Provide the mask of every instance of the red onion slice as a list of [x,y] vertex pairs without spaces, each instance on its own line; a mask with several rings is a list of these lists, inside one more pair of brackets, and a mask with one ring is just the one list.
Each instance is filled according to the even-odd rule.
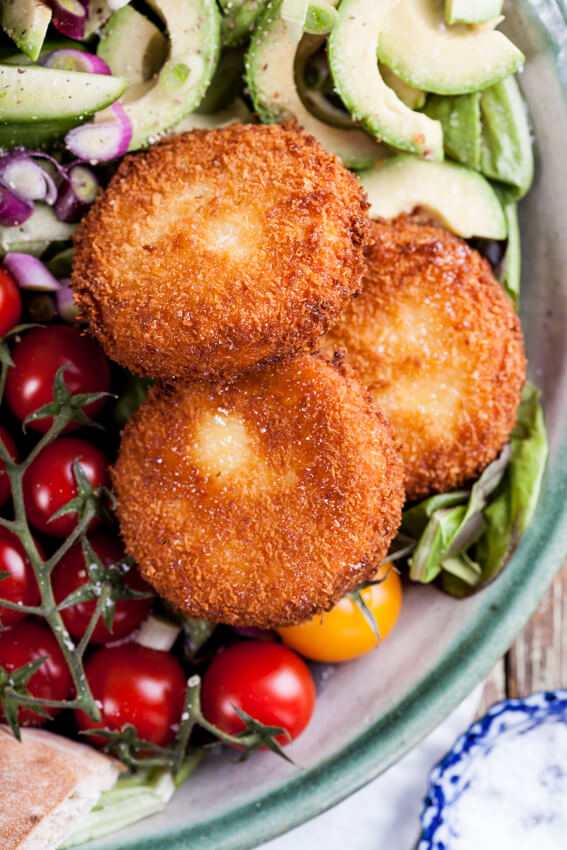
[[70,222],[79,220],[90,204],[94,201],[100,186],[98,179],[90,168],[82,164],[76,164],[69,167],[66,180],[61,184],[54,210],[59,221]]
[[98,113],[93,123],[79,126],[69,131],[65,137],[65,144],[70,151],[80,159],[95,164],[117,158],[126,153],[132,137],[132,125],[123,107],[119,102],[115,102],[112,106]]
[[105,61],[96,55],[83,51],[72,48],[62,48],[47,54],[41,59],[41,64],[50,68],[107,75],[111,75],[111,70]]
[[73,293],[70,287],[70,279],[63,279],[59,281],[60,287],[56,293],[56,302],[58,314],[65,322],[72,323],[76,321],[79,315],[79,310],[78,306],[74,300]]
[[53,178],[29,156],[23,153],[0,157],[0,182],[23,201],[43,201],[53,205],[57,196],[57,189]]
[[4,259],[4,266],[14,280],[21,289],[48,292],[58,292],[60,285],[57,280],[40,260],[33,256],[28,254],[16,253],[8,253]]
[[85,24],[87,17],[87,13],[84,5],[78,0],[48,0],[48,3],[52,9],[52,23],[58,31],[72,39],[80,40],[84,38],[85,28]]
[[9,227],[21,225],[31,216],[34,210],[34,204],[29,201],[23,200],[5,186],[0,184],[0,225]]

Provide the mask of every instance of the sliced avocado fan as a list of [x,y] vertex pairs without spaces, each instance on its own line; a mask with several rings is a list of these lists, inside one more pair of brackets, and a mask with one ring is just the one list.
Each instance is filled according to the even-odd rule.
[[338,20],[329,38],[328,53],[331,70],[337,91],[354,119],[359,121],[374,137],[394,147],[440,161],[443,157],[443,140],[441,124],[407,107],[381,77],[377,62],[377,49],[382,30],[395,10],[397,0],[342,0],[338,13]]
[[483,89],[516,72],[524,62],[524,55],[505,35],[492,29],[462,25],[446,26],[442,6],[434,0],[398,0],[384,24],[380,37],[378,51],[379,59],[409,84],[424,90],[441,94],[461,94]]
[[282,0],[275,0],[259,21],[246,56],[245,67],[246,80],[255,108],[264,123],[273,123],[294,117],[304,129],[318,138],[325,147],[336,154],[348,165],[355,168],[367,167],[385,157],[385,150],[366,133],[353,124],[350,129],[330,126],[312,115],[303,104],[295,84],[294,67],[299,44],[293,37],[294,27],[290,27],[281,14]]

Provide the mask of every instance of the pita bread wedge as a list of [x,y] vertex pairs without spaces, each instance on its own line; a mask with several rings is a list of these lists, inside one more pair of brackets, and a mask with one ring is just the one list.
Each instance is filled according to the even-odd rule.
[[103,791],[112,787],[120,771],[119,763],[87,746],[40,729],[22,729],[22,741],[18,742],[6,727],[0,726],[0,849],[5,850],[55,850],[76,828],[94,805]]

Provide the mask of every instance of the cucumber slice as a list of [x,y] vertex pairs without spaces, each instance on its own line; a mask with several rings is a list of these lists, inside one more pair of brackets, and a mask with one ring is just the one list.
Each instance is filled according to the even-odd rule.
[[414,156],[401,154],[385,161],[378,168],[359,172],[360,181],[368,196],[371,217],[392,218],[404,212],[410,212],[416,207],[425,207],[444,227],[462,238],[481,237],[492,239],[504,239],[508,233],[504,212],[496,194],[486,179],[476,172],[449,162],[436,163]]
[[0,149],[9,150],[19,147],[23,147],[30,150],[43,149],[61,140],[69,130],[81,123],[81,119],[71,119],[66,121],[49,121],[13,124],[15,123],[0,124]]
[[52,14],[51,8],[40,0],[3,0],[1,12],[1,27],[23,53],[33,61],[37,60],[48,29]]
[[24,253],[37,253],[38,247],[54,241],[65,241],[71,239],[77,225],[61,222],[56,218],[52,208],[44,204],[36,203],[34,211],[30,218],[20,226],[12,227],[0,227],[0,254],[17,251]]
[[529,189],[533,180],[534,166],[533,151],[526,106],[515,78],[510,77],[481,93],[480,104],[482,120],[482,144],[481,171],[489,177],[515,187],[514,195],[516,199],[523,197]]
[[12,66],[2,65],[0,69],[0,122],[26,123],[43,121],[63,120],[69,118],[80,118],[102,109],[116,101],[125,90],[128,84],[127,80],[117,77],[33,66]]
[[482,137],[481,126],[480,93],[475,92],[470,94],[450,96],[433,95],[428,98],[424,111],[431,117],[440,121],[443,128],[444,148],[447,155],[466,166],[480,171],[481,159],[481,145]]
[[221,30],[221,41],[223,46],[234,46],[242,43],[250,37],[258,20],[266,7],[268,0],[219,0],[222,11]]
[[444,11],[446,20],[449,24],[462,23],[475,23],[487,21],[500,15],[502,11],[503,4],[503,0],[445,0]]
[[524,62],[524,56],[503,33],[481,27],[469,27],[464,25],[446,26],[441,7],[433,0],[399,0],[385,24],[381,33],[378,50],[379,59],[409,84],[424,90],[441,94],[462,94],[487,88],[518,70]]
[[158,72],[167,57],[168,49],[168,40],[155,24],[131,6],[127,5],[113,13],[104,26],[97,49],[97,55],[107,63],[114,75],[125,77],[132,83],[145,82]]
[[288,24],[280,15],[282,0],[275,0],[261,18],[246,56],[246,79],[255,108],[264,123],[273,123],[294,117],[305,130],[317,137],[326,148],[336,154],[347,164],[353,167],[366,167],[385,157],[384,149],[362,130],[355,127],[344,129],[329,126],[310,114],[301,101],[295,84],[294,65],[298,44],[290,41]]
[[124,108],[134,128],[129,150],[134,150],[146,144],[178,123],[198,106],[214,74],[220,49],[220,16],[215,0],[148,0],[148,4],[162,19],[170,38],[169,56],[155,81],[138,84],[135,99],[130,96],[124,101]]
[[410,110],[384,82],[379,73],[376,58],[376,52],[381,32],[396,4],[396,0],[376,0],[372,3],[362,0],[342,0],[338,14],[338,20],[329,38],[328,53],[331,70],[337,91],[354,119],[359,121],[375,137],[397,148],[419,154],[438,160],[443,159],[443,142],[441,125],[423,114]]
[[[62,37],[58,38],[51,38],[44,42],[38,57],[40,60],[47,54],[56,50],[70,48],[81,51],[86,52],[87,48],[82,43]],[[15,65],[21,65],[21,66],[34,64],[34,61],[24,53],[2,48],[0,52],[0,64]]]

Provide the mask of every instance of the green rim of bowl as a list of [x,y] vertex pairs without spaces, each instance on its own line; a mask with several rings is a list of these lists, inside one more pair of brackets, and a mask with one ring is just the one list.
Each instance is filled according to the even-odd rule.
[[[122,843],[118,834],[112,850],[213,850],[245,850],[284,832],[324,811],[357,790],[396,761],[440,722],[489,671],[510,645],[523,624],[529,619],[567,554],[567,435],[555,449],[547,471],[542,494],[532,525],[522,540],[508,568],[483,594],[486,605],[471,620],[440,665],[416,684],[408,695],[334,756],[299,774],[278,788],[212,819],[175,832]],[[534,0],[525,4],[546,38],[555,63],[556,72],[567,95],[567,0]],[[567,422],[567,412],[564,408],[561,421]]]

